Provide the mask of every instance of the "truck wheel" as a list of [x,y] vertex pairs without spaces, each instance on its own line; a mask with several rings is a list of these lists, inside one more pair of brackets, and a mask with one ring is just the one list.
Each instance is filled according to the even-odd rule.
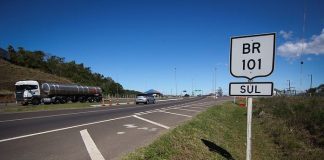
[[92,103],[93,101],[94,103],[94,99],[92,98],[88,98],[88,102]]
[[60,102],[60,100],[59,99],[55,99],[53,103],[55,104],[59,104]]
[[100,102],[103,100],[100,98],[96,98],[95,101],[99,103]]
[[39,105],[40,104],[40,100],[37,98],[33,99],[32,100],[32,104],[35,105]]
[[62,99],[61,98],[60,103],[63,104],[67,102],[66,99]]
[[74,103],[78,102],[78,100],[79,99],[75,98],[71,100],[73,104]]

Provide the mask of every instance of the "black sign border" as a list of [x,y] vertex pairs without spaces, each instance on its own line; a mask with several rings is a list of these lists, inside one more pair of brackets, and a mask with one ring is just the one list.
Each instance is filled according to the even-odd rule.
[[[246,78],[250,80],[253,80],[254,78],[261,77],[266,77],[272,74],[274,70],[275,57],[276,47],[275,49],[276,43],[276,34],[275,32],[273,33],[257,34],[252,35],[240,36],[231,37],[230,48],[230,72],[232,76],[239,78]],[[243,38],[252,37],[262,36],[266,36],[267,35],[272,35],[274,36],[273,51],[272,69],[270,73],[266,75],[256,76],[251,78],[244,76],[237,76],[232,73],[232,43],[233,39]]]
[[[253,97],[256,96],[273,96],[273,90],[274,86],[273,82],[230,82],[229,85],[229,95],[232,96],[250,96],[248,97],[253,96]],[[231,84],[268,84],[270,83],[272,85],[271,90],[271,95],[232,95],[231,92]]]

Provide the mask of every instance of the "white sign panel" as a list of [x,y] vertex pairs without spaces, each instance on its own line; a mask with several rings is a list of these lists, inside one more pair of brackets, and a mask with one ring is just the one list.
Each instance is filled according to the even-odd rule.
[[251,80],[256,77],[265,77],[269,75],[273,72],[274,67],[275,47],[275,33],[269,33],[271,34],[251,35],[252,36],[232,37],[231,39],[230,62],[230,70],[231,74],[235,77],[240,77],[247,78]]
[[273,94],[273,83],[271,82],[231,82],[229,86],[229,95],[232,96],[272,96]]

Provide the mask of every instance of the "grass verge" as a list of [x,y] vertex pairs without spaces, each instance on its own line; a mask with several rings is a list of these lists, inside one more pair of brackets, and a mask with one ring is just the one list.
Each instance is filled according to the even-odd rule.
[[[246,127],[246,108],[241,108],[229,102],[222,105],[210,108],[197,116],[190,121],[180,126],[161,136],[151,144],[145,147],[137,149],[136,151],[125,156],[122,158],[126,160],[149,159],[175,159],[173,160],[182,159],[245,159]],[[281,155],[279,149],[264,132],[261,123],[255,122],[253,124],[253,148],[252,159],[280,159]]]
[[256,101],[254,108],[254,116],[257,120],[256,122],[260,123],[263,127],[266,133],[270,136],[272,140],[280,149],[283,154],[282,159],[301,159],[305,160],[310,159],[323,159],[324,155],[324,97],[310,97],[300,96],[298,97],[283,97],[261,98]]
[[0,113],[3,112],[20,112],[37,111],[55,110],[68,109],[72,109],[85,108],[89,108],[91,104],[92,105],[93,105],[98,103],[69,103],[65,104],[57,104],[43,105],[45,104],[39,105],[33,105],[23,106],[19,105],[15,106],[5,106],[0,108]]

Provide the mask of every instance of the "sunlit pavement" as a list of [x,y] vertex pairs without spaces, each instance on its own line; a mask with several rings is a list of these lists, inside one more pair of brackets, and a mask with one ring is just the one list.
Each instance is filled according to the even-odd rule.
[[123,108],[108,108],[67,111],[60,111],[49,113],[48,112],[29,114],[12,115],[11,119],[7,114],[5,118],[0,116],[1,121],[0,124],[0,149],[1,159],[65,159],[118,159],[123,155],[139,147],[149,143],[161,134],[190,119],[199,113],[216,104],[229,100],[231,98],[222,98],[217,100],[210,98],[195,99],[149,105],[130,105]]

